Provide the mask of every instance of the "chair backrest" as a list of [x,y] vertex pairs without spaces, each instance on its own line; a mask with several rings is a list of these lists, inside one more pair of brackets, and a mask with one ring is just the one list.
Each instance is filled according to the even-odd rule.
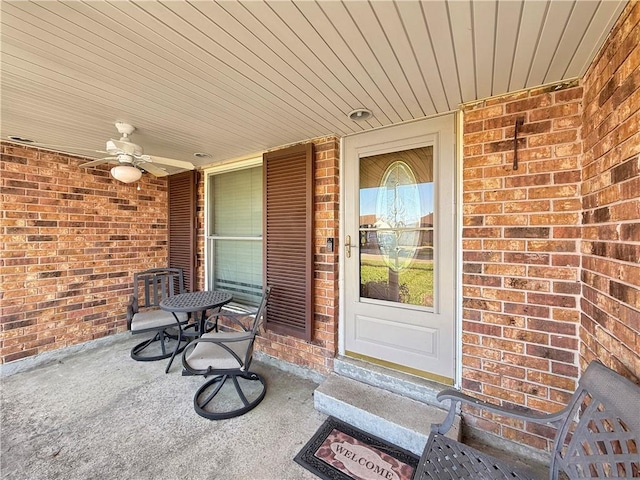
[[265,312],[268,302],[271,291],[271,286],[266,286],[264,291],[263,296],[257,311],[256,312],[253,324],[251,330],[254,335],[258,332],[264,320]]
[[179,268],[155,268],[134,274],[134,297],[141,307],[157,307],[163,298],[180,293],[184,293],[183,269]]
[[265,311],[266,309],[271,291],[271,286],[266,286],[264,291],[263,296],[257,311],[256,311],[252,326],[246,330],[252,332],[251,340],[249,341],[245,355],[243,369],[248,369],[252,361],[255,338],[264,320]]
[[559,471],[563,471],[570,479],[579,478],[640,478],[640,387],[595,360],[588,367],[579,381],[579,386],[566,409],[567,415],[563,424],[559,426],[555,440],[555,448],[551,467],[550,478],[557,479]]

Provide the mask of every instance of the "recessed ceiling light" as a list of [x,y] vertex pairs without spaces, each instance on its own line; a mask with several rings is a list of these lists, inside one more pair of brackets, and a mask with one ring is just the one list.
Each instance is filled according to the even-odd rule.
[[355,110],[354,110],[348,114],[349,118],[354,121],[358,121],[367,120],[372,117],[372,112],[369,110],[364,108],[360,108]]
[[211,158],[212,156],[211,154],[202,152],[197,152],[193,154],[194,157],[199,158]]
[[8,136],[9,141],[10,140],[23,143],[34,143],[35,141],[31,139],[26,138],[15,135],[12,135]]

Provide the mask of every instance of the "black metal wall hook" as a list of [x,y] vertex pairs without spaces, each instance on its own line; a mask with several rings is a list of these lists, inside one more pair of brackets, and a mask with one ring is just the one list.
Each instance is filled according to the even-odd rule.
[[518,135],[519,127],[523,126],[524,120],[523,116],[516,119],[514,130],[514,149],[513,166],[513,170],[518,170]]

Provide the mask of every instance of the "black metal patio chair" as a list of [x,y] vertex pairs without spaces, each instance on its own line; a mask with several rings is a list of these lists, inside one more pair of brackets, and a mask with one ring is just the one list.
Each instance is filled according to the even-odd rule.
[[[251,313],[245,312],[237,313],[224,309],[208,319],[209,332],[194,340],[183,351],[182,360],[186,375],[202,375],[206,378],[213,376],[196,391],[194,398],[194,409],[199,415],[209,419],[224,419],[242,415],[257,406],[266,395],[266,384],[263,376],[249,370],[252,361],[254,341],[262,323],[272,287],[266,286],[258,310]],[[241,330],[224,332],[218,331],[218,320],[222,316]],[[227,380],[231,380],[236,392],[222,391]]]
[[640,387],[596,361],[590,364],[579,380],[579,385],[566,408],[554,414],[536,415],[517,412],[483,402],[454,390],[445,390],[438,395],[439,401],[450,400],[449,412],[443,424],[434,424],[414,477],[415,480],[442,479],[535,479],[529,472],[515,469],[508,464],[443,435],[451,428],[459,403],[467,403],[490,412],[538,424],[549,424],[557,428],[549,473],[550,480],[562,478],[640,478]]
[[155,268],[134,274],[133,289],[133,294],[127,307],[127,322],[128,328],[133,334],[154,333],[152,337],[134,346],[131,351],[131,358],[137,361],[155,361],[170,358],[175,352],[179,352],[187,345],[187,340],[182,338],[181,331],[181,324],[186,324],[189,318],[187,313],[176,313],[177,319],[172,313],[159,309],[159,303],[166,297],[185,292],[182,268]]

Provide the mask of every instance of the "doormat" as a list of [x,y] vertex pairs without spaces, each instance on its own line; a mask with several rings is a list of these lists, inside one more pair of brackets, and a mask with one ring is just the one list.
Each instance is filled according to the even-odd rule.
[[347,424],[333,417],[329,417],[294,459],[299,464],[319,477],[324,480],[410,480],[418,464],[418,457],[410,452]]

